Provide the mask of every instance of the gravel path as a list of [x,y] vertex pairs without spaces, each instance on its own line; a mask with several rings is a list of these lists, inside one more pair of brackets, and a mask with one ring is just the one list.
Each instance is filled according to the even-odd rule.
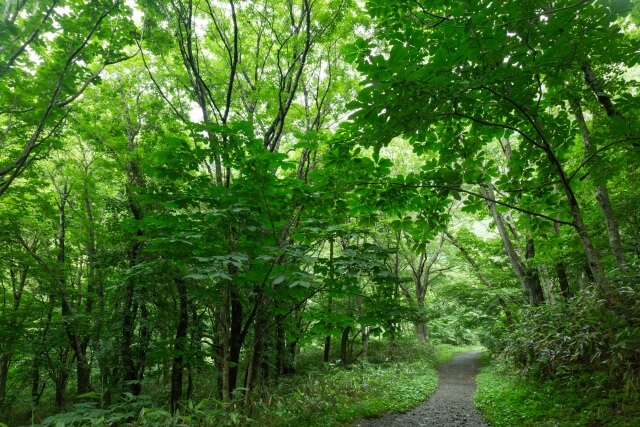
[[429,400],[406,413],[400,414],[388,414],[376,419],[362,420],[357,423],[356,427],[441,427],[454,426],[477,427],[488,427],[489,425],[475,408],[472,401],[476,386],[475,377],[479,368],[477,361],[478,351],[458,355],[451,361],[438,367],[439,378],[439,387]]

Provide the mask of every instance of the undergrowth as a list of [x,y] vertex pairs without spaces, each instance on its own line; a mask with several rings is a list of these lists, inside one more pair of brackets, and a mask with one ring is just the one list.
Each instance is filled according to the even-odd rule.
[[573,379],[565,377],[561,379],[536,381],[515,372],[500,362],[493,362],[483,369],[477,377],[478,386],[474,399],[476,405],[493,427],[522,427],[533,426],[548,427],[581,426],[636,427],[640,425],[640,405],[637,393],[604,387],[603,379],[592,373],[585,376],[576,375]]
[[77,404],[64,413],[47,418],[39,425],[61,427],[74,426],[128,426],[132,427],[153,426],[249,426],[272,427],[305,426],[313,427],[338,426],[347,426],[357,419],[377,417],[386,412],[404,412],[425,400],[437,389],[437,364],[449,360],[456,354],[473,348],[420,343],[411,339],[399,339],[391,347],[387,342],[371,341],[368,360],[355,363],[344,369],[337,363],[322,364],[317,362],[321,359],[321,349],[310,349],[300,355],[297,375],[278,379],[264,384],[252,393],[248,406],[244,405],[243,389],[238,390],[233,401],[227,406],[212,398],[185,402],[177,413],[172,415],[148,396],[136,397],[128,395],[121,403],[102,410],[89,403]]
[[584,290],[574,297],[554,304],[528,308],[521,313],[521,318],[510,332],[503,327],[494,329],[494,339],[483,342],[510,369],[502,368],[497,364],[484,370],[478,377],[477,404],[494,426],[640,426],[640,316],[640,287],[636,275],[617,280],[605,294],[595,290]]

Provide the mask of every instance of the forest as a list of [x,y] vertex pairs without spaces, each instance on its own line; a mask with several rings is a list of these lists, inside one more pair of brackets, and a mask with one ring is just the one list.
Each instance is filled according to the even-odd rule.
[[434,367],[464,346],[482,346],[485,368],[479,377],[475,403],[493,426],[638,426],[640,415],[640,0],[2,0],[0,26],[0,426],[348,426],[359,419],[407,409],[426,398],[437,385]]

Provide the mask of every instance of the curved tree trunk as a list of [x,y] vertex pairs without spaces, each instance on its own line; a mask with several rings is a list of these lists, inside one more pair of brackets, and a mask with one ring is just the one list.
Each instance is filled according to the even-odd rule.
[[[481,193],[485,200],[494,220],[500,237],[515,274],[522,285],[525,293],[531,305],[539,305],[544,303],[544,298],[537,273],[528,271],[526,269],[514,247],[503,219],[499,212],[497,211],[495,202],[495,195],[490,183],[481,187]],[[530,242],[532,249],[533,247],[533,241]]]

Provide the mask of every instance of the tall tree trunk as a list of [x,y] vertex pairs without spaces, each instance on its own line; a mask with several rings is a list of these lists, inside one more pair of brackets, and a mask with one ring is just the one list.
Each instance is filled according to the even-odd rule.
[[323,356],[323,362],[328,363],[330,359],[330,355],[331,337],[332,336],[328,335],[325,338]]
[[[361,354],[362,360],[367,361],[368,359],[369,332],[366,323],[360,323],[361,343],[362,347]],[[362,296],[357,294],[356,299],[356,303],[359,317],[362,318],[364,313],[362,305]]]
[[59,356],[57,361],[59,368],[53,372],[55,390],[54,405],[59,408],[65,407],[65,394],[69,376],[65,365],[69,364],[70,359],[69,355],[70,351],[69,347],[65,347],[60,350]]
[[[91,391],[90,376],[90,367],[87,358],[87,341],[80,336],[78,329],[78,325],[73,308],[67,297],[66,251],[66,208],[67,200],[70,193],[66,180],[61,187],[54,182],[60,197],[58,204],[59,227],[58,229],[57,278],[61,300],[61,307],[62,319],[67,337],[71,348],[74,352],[76,360],[77,388],[77,394],[83,394]],[[60,381],[64,383],[66,388],[66,378],[60,378]]]
[[[222,305],[220,309],[218,324],[218,331],[221,348],[220,354],[221,382],[221,390],[222,400],[225,404],[230,402],[231,394],[233,390],[231,383],[231,376],[230,347],[229,322],[230,324],[231,314],[229,311],[231,285],[228,281],[224,288]],[[237,365],[236,367],[236,376],[237,374]]]
[[[538,305],[545,300],[540,301],[537,296],[543,293],[540,289],[536,289],[536,285],[535,276],[531,277],[529,276],[514,247],[502,217],[496,208],[495,195],[490,183],[481,187],[481,193],[484,198],[491,213],[506,252],[516,276],[522,285],[525,293],[531,305]],[[537,286],[539,288],[540,284],[538,279]]]
[[[613,211],[607,187],[605,183],[598,183],[596,186],[596,197],[605,221],[611,251],[614,257],[617,268],[622,271],[626,268],[624,252],[617,219]],[[575,99],[570,101],[570,105],[573,110],[576,120],[580,129],[585,151],[585,157],[591,156],[594,152],[594,148],[591,142],[589,129],[586,123],[580,103]],[[591,77],[595,80],[595,75]],[[596,93],[598,89],[593,89]]]
[[287,357],[285,337],[285,330],[284,319],[282,316],[278,316],[276,327],[275,357],[275,376],[282,376],[284,373],[284,369],[285,361]]
[[31,370],[31,401],[33,406],[37,407],[40,403],[41,396],[44,389],[44,384],[41,388],[41,380],[39,359],[39,355],[35,355],[32,363]]
[[[538,269],[534,266],[530,265],[527,266],[525,279],[527,282],[527,287],[530,293],[530,304],[534,306],[538,306],[545,303],[544,295],[540,280]],[[525,259],[528,261],[533,260],[535,256],[535,248],[533,239],[529,236],[526,236],[526,242]]]
[[[329,274],[329,278],[332,282],[334,278],[333,256],[334,258],[334,242],[332,238],[329,242],[330,246],[329,247],[330,252],[329,253],[330,270]],[[323,360],[326,363],[328,363],[330,358],[331,335],[327,334],[325,337]],[[331,316],[332,308],[332,297],[330,294],[328,298],[328,302],[327,311],[329,316]],[[330,328],[333,326],[329,323],[328,328]]]
[[8,373],[9,369],[10,356],[9,352],[5,350],[1,356],[0,354],[0,415],[3,415],[5,411],[6,396],[7,386]]
[[173,351],[174,355],[172,365],[171,386],[170,405],[171,413],[175,413],[178,407],[178,403],[182,397],[183,382],[185,345],[187,340],[187,335],[189,315],[188,308],[188,299],[186,283],[180,278],[175,278],[174,281],[178,294],[178,321]]
[[21,268],[19,275],[13,267],[9,269],[13,298],[11,309],[11,314],[7,326],[10,336],[5,338],[0,355],[0,415],[4,413],[7,394],[7,385],[10,363],[13,356],[13,349],[19,335],[19,324],[17,320],[17,315],[29,270],[29,266]]
[[33,359],[31,367],[31,375],[32,377],[31,392],[32,403],[35,407],[39,405],[42,394],[46,385],[45,381],[41,386],[41,378],[40,371],[42,360],[43,350],[52,320],[56,302],[54,294],[49,294],[49,306],[45,323],[40,332],[39,342],[34,346]]
[[340,358],[342,367],[346,367],[350,363],[348,350],[349,338],[351,330],[351,326],[346,326],[343,330],[341,340]]
[[572,295],[571,289],[569,283],[565,265],[564,262],[558,262],[555,266],[560,288],[561,295],[566,299],[570,298]]
[[229,346],[229,356],[231,364],[229,371],[229,387],[232,393],[235,389],[237,384],[238,368],[240,361],[241,350],[246,334],[242,332],[243,318],[243,308],[240,294],[235,287],[230,291],[231,303],[231,322]]
[[263,296],[259,296],[256,302],[257,307],[254,324],[253,343],[250,357],[245,378],[245,387],[247,390],[245,393],[245,404],[248,408],[250,392],[254,390],[257,380],[260,375],[260,370],[263,360],[264,346],[267,330],[267,324],[268,320],[267,316],[268,300]]
[[589,267],[594,277],[595,282],[602,294],[606,296],[608,292],[608,282],[598,254],[594,246],[582,215],[581,209],[572,187],[569,179],[560,161],[556,156],[549,141],[544,132],[537,118],[530,118],[535,125],[538,133],[542,140],[539,146],[544,152],[551,165],[556,171],[558,178],[566,197],[573,220],[572,224],[578,236],[586,256]]
[[[138,302],[138,288],[142,288],[135,277],[127,277],[124,289],[124,299],[122,303],[122,320],[120,350],[120,355],[122,363],[121,372],[121,379],[133,395],[139,395],[142,390],[141,382],[144,375],[145,361],[140,358],[146,358],[146,345],[145,340],[149,335],[148,327],[142,321],[140,328],[140,341],[137,354],[134,354],[134,339],[138,314],[143,318],[148,315],[145,303]],[[139,99],[136,97],[137,116],[134,120],[122,84],[119,89],[123,105],[122,120],[127,139],[125,172],[127,176],[127,181],[125,185],[125,193],[128,207],[135,222],[140,225],[144,219],[146,207],[142,204],[133,190],[146,187],[145,179],[139,162],[136,139],[140,131],[143,122],[140,112]],[[141,260],[143,230],[139,226],[132,237],[127,255],[130,269],[140,264]]]
[[295,309],[295,335],[293,339],[290,339],[287,345],[288,349],[288,357],[285,359],[283,369],[283,375],[290,375],[295,374],[296,370],[295,366],[295,362],[297,353],[297,346],[299,342],[299,338],[301,334],[302,309],[299,304]]
[[54,405],[58,408],[64,407],[65,403],[65,394],[68,378],[68,374],[64,370],[60,370],[62,371],[58,372],[54,382],[55,386],[55,390]]

